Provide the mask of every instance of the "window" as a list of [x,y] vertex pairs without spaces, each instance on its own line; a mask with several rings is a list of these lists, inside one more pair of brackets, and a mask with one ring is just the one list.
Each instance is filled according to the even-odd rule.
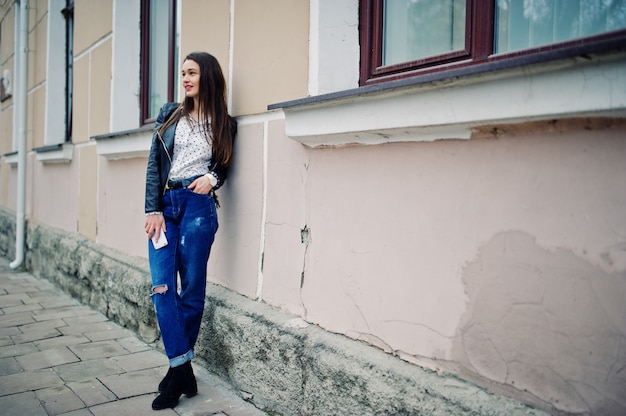
[[141,7],[141,35],[142,39],[141,48],[141,124],[147,124],[154,121],[161,106],[165,103],[174,100],[175,84],[175,64],[177,60],[176,39],[176,0],[142,0]]
[[592,52],[594,44],[610,39],[626,40],[626,0],[361,0],[360,5],[361,66],[360,84],[364,85],[491,61],[584,45]]
[[74,0],[66,0],[66,6],[61,12],[65,20],[65,142],[71,142],[72,136],[72,116],[73,76],[73,46],[74,42],[73,38],[74,32]]
[[[0,61],[0,102],[3,102],[11,97],[12,93],[11,71],[7,68],[3,69],[3,65],[4,63]],[[0,57],[2,57],[2,39],[1,35],[2,31],[2,25],[0,22]]]

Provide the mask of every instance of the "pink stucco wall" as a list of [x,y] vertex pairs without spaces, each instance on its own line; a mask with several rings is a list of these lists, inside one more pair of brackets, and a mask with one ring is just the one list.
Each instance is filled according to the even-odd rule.
[[[252,178],[261,181],[261,127],[243,128],[242,168],[239,161],[228,193],[238,194],[238,216],[226,209],[220,251],[214,251],[214,264],[233,262],[229,269],[224,267],[219,282],[249,296],[259,288],[263,300],[329,330],[371,343],[406,360],[433,368],[458,371],[481,383],[498,382],[545,402],[558,403],[567,411],[580,412],[603,401],[608,409],[625,405],[618,391],[625,386],[614,363],[624,363],[623,339],[626,334],[626,286],[623,276],[626,271],[626,181],[626,148],[624,124],[579,121],[511,126],[495,135],[478,133],[470,140],[310,149],[285,137],[278,122],[269,123],[266,193]],[[257,198],[266,198],[265,234],[260,232],[263,206]],[[244,239],[227,228],[250,230]],[[263,255],[262,279],[257,275],[258,256]],[[599,396],[583,386],[598,386]]]

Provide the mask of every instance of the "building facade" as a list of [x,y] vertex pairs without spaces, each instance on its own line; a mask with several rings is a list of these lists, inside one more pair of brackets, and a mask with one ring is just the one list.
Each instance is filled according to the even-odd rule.
[[[467,0],[443,2],[351,0],[23,0],[0,2],[0,74],[3,78],[0,111],[0,207],[13,228],[0,241],[2,252],[20,262],[20,222],[24,218],[24,266],[36,269],[38,233],[57,232],[93,247],[134,258],[141,267],[147,256],[143,204],[146,165],[154,118],[161,104],[181,98],[179,71],[184,55],[202,49],[218,57],[227,79],[229,108],[240,123],[231,177],[220,191],[220,226],[208,266],[210,287],[242,295],[245,303],[262,304],[300,324],[342,336],[348,349],[367,345],[406,370],[421,369],[475,385],[489,393],[553,414],[625,414],[626,402],[626,122],[626,1],[545,1]],[[316,407],[303,381],[298,398],[285,400],[276,389],[257,393],[258,405],[286,414],[332,414],[329,408]],[[255,389],[234,369],[227,377],[244,390]],[[380,407],[396,414],[416,414],[408,407]],[[259,345],[248,343],[251,357],[258,356]],[[341,386],[323,388],[341,397]],[[261,371],[280,380],[268,365]]]

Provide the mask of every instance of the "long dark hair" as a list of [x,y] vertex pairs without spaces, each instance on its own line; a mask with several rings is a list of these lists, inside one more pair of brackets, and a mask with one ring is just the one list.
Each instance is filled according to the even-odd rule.
[[[192,52],[186,56],[184,61],[191,60],[197,63],[200,68],[200,76],[198,102],[200,119],[205,123],[206,131],[212,131],[212,148],[213,160],[225,166],[230,164],[233,151],[233,126],[235,122],[229,115],[226,99],[226,83],[219,63],[215,57],[205,52]],[[161,135],[169,127],[174,124],[183,116],[188,116],[192,112],[194,105],[193,97],[186,97],[179,107],[160,128]]]

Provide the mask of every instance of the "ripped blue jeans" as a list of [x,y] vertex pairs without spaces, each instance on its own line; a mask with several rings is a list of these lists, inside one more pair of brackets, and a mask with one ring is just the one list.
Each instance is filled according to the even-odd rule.
[[[171,367],[179,366],[195,357],[193,349],[198,337],[204,309],[207,267],[210,251],[218,225],[216,207],[212,196],[196,193],[186,188],[168,189],[162,198],[168,245],[158,249],[154,249],[152,242],[148,239],[148,247],[149,262],[152,280],[152,299],[165,350]],[[177,276],[180,276],[180,287],[177,283]]]

